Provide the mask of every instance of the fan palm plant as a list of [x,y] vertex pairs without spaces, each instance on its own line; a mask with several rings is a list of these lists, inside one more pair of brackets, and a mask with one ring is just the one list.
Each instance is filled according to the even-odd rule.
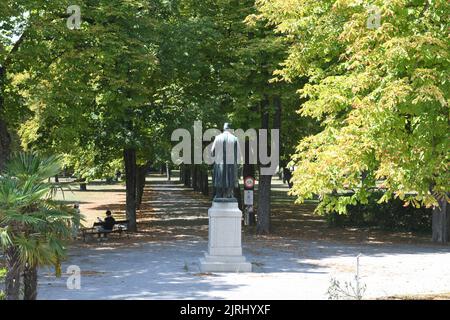
[[57,188],[47,180],[60,172],[60,163],[58,157],[42,157],[35,153],[18,153],[11,158],[0,178],[0,244],[6,258],[7,274],[5,280],[5,289],[6,299],[19,299],[21,294],[21,277],[23,273],[23,293],[24,299],[36,299],[37,293],[37,270],[40,265],[53,265],[58,269],[61,259],[65,253],[64,241],[71,237],[71,225],[80,219],[79,215],[73,210],[52,200]]

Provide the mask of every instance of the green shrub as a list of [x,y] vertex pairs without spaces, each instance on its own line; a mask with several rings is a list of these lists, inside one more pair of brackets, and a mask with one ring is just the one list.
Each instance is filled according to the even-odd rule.
[[347,214],[339,214],[335,212],[326,213],[325,216],[329,224],[335,226],[378,227],[385,230],[406,231],[412,231],[416,232],[429,231],[431,228],[432,209],[422,208],[415,208],[412,206],[404,207],[404,203],[399,199],[392,199],[386,203],[377,204],[382,195],[381,191],[369,195],[369,203],[364,205],[360,204],[347,206]]

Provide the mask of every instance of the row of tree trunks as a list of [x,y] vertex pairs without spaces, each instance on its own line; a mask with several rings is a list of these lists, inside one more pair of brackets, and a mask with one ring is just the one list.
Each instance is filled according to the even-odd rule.
[[180,181],[185,187],[189,187],[196,191],[200,192],[204,195],[209,195],[209,189],[208,170],[205,166],[199,165],[192,165],[182,164],[180,167]]
[[160,168],[160,174],[165,174],[167,179],[167,181],[171,181],[171,169],[170,164],[171,163],[167,162],[163,164],[162,164]]
[[192,181],[191,186],[194,190],[200,192],[205,195],[209,195],[208,169],[204,166],[200,165],[191,165],[192,168],[191,173],[192,174],[191,181]]
[[137,175],[136,154],[136,150],[131,148],[125,149],[123,153],[124,157],[125,168],[126,184],[126,216],[129,221],[129,229],[132,233],[137,231],[136,213],[137,203],[136,187],[137,185],[136,179]]

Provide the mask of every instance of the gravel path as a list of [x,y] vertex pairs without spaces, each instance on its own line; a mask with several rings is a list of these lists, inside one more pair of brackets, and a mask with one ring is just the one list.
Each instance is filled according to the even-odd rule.
[[198,259],[207,246],[207,242],[193,239],[158,243],[148,243],[132,248],[75,249],[71,251],[70,258],[63,266],[64,271],[69,264],[78,266],[82,269],[81,290],[70,290],[66,288],[67,275],[57,279],[42,269],[39,287],[39,299],[328,299],[327,291],[331,277],[344,281],[352,281],[355,273],[357,253],[362,253],[360,260],[360,270],[361,280],[367,287],[365,297],[370,298],[397,295],[407,295],[427,293],[444,293],[450,291],[450,273],[447,268],[450,263],[450,249],[412,246],[407,245],[397,246],[365,245],[357,246],[315,242],[288,241],[284,244],[289,250],[264,248],[264,241],[245,244],[244,253],[254,266],[254,273],[226,274],[199,274],[198,269]]
[[[106,242],[87,248],[75,247],[70,250],[68,259],[63,266],[64,272],[70,264],[81,268],[81,289],[69,290],[66,285],[68,274],[58,279],[53,276],[49,270],[40,270],[38,299],[327,299],[330,279],[334,278],[342,282],[354,280],[356,269],[356,256],[361,252],[360,265],[361,282],[366,285],[365,298],[450,292],[450,247],[446,247],[422,244],[418,245],[404,244],[358,244],[292,239],[244,237],[244,255],[253,263],[254,273],[206,274],[199,273],[198,260],[207,248],[205,217],[207,207],[203,206],[187,212],[185,219],[191,221],[191,228],[199,228],[200,232],[187,232],[187,236],[179,237],[186,226],[170,229],[174,235],[171,240],[142,242],[124,247],[113,246]],[[175,186],[153,185],[156,198],[166,196],[164,188]],[[192,193],[188,191],[176,193],[181,203],[188,200]],[[169,212],[157,207],[155,213],[167,218]],[[178,212],[177,221],[183,220]],[[197,218],[200,223],[192,223]]]

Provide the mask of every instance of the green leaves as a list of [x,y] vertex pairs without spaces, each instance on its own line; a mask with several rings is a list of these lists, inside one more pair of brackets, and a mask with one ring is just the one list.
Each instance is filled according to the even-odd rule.
[[55,176],[61,169],[61,161],[57,156],[41,157],[35,152],[26,153],[22,152],[13,155],[7,166],[6,170],[8,174],[17,178],[22,183],[32,180],[36,182],[41,182]]
[[[448,1],[418,2],[392,0],[388,1],[302,1],[263,0],[257,2],[261,17],[268,19],[283,38],[301,40],[290,44],[288,57],[277,74],[289,81],[295,77],[308,76],[310,81],[299,91],[308,101],[302,105],[301,114],[319,119],[324,128],[321,133],[304,139],[300,144],[292,164],[297,166],[292,193],[301,201],[316,194],[326,198],[328,194],[336,190],[355,189],[355,200],[364,201],[365,197],[361,191],[367,188],[377,188],[382,185],[387,190],[382,200],[397,194],[414,194],[403,199],[413,205],[431,205],[436,203],[435,197],[441,196],[450,189],[450,175],[447,167],[450,156],[449,103],[449,45],[447,31],[449,5]],[[367,28],[366,24],[369,13],[367,9],[369,5],[376,5],[381,13],[380,28]],[[322,205],[328,211],[334,207],[340,212],[344,212],[348,199],[332,200]],[[361,183],[363,173],[374,177]]]
[[73,210],[51,201],[51,191],[54,186],[45,179],[58,173],[59,161],[55,156],[43,157],[33,153],[19,153],[14,155],[0,179],[0,242],[3,249],[12,246],[19,248],[21,262],[33,265],[53,265],[65,252],[63,241],[71,238],[71,225],[81,220],[80,215]]
[[7,227],[2,228],[4,227],[0,228],[0,245],[2,248],[6,248],[6,247],[11,245],[12,243],[12,242],[11,238],[7,229]]

